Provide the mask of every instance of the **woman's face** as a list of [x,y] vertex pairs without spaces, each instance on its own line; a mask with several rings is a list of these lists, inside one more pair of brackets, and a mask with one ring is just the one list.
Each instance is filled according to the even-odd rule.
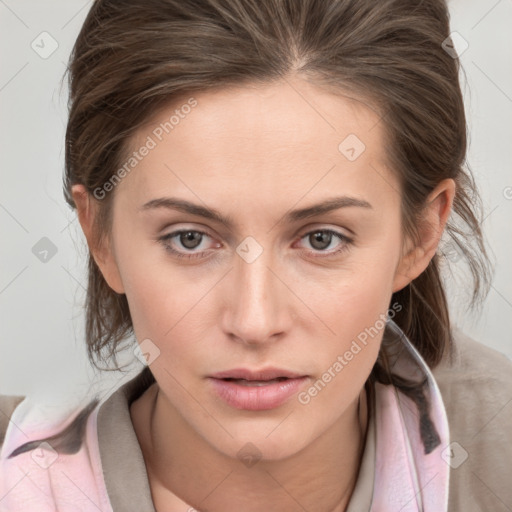
[[[138,152],[115,191],[111,261],[101,268],[113,289],[126,294],[138,342],[169,405],[197,435],[219,451],[233,457],[248,442],[265,458],[281,458],[296,453],[353,413],[362,388],[376,360],[382,336],[386,311],[402,307],[390,304],[391,294],[409,282],[400,263],[402,245],[399,183],[385,162],[386,148],[380,116],[360,102],[333,95],[300,79],[268,85],[201,93],[159,112],[139,133],[132,147]],[[289,376],[283,382],[261,382],[277,376]],[[258,375],[257,371],[275,368],[276,372]],[[229,219],[229,227],[219,218]]]

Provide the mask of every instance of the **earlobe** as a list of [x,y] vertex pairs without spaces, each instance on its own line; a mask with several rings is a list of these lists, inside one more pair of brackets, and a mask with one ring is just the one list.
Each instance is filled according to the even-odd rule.
[[408,248],[397,266],[393,283],[393,293],[402,289],[419,276],[427,267],[437,250],[443,232],[451,211],[455,194],[456,186],[453,179],[445,179],[440,182],[427,198],[422,219],[418,227],[418,242],[411,247],[410,239]]
[[99,244],[95,239],[94,232],[94,221],[97,205],[83,185],[72,185],[72,195],[76,205],[78,218],[87,241],[90,252],[109,287],[119,294],[125,293],[123,285],[114,253],[107,238]]
[[425,269],[418,271],[420,268],[419,262],[424,259],[425,255],[424,251],[420,244],[405,251],[405,253],[401,258],[396,268],[393,283],[392,291],[394,293],[404,288],[421,273]]

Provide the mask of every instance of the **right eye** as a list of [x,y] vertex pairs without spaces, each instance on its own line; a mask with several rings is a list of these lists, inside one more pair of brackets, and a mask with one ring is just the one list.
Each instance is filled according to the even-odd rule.
[[[181,229],[167,234],[159,238],[160,241],[168,252],[180,258],[189,258],[187,259],[204,257],[208,251],[203,248],[199,251],[191,252],[189,251],[199,248],[205,237],[211,238],[207,233],[201,231],[190,229]],[[181,246],[181,251],[175,248],[176,245]]]

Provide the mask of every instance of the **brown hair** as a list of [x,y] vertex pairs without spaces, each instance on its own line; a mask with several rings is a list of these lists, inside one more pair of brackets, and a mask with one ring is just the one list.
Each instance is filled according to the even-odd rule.
[[[441,47],[449,34],[449,18],[445,0],[124,0],[95,0],[72,50],[69,65],[69,120],[66,131],[64,193],[69,206],[75,208],[70,186],[82,183],[93,197],[123,164],[136,131],[166,104],[196,92],[252,83],[269,83],[295,74],[317,84],[359,97],[376,107],[390,142],[388,156],[401,184],[403,229],[413,236],[427,196],[442,179],[453,178],[457,186],[452,215],[445,229],[450,243],[467,262],[473,278],[472,308],[478,305],[488,292],[491,271],[480,226],[481,202],[466,161],[466,121],[459,81],[459,62]],[[403,306],[393,319],[412,341],[429,366],[434,369],[452,342],[449,313],[440,269],[442,254],[437,253],[420,276],[392,297]],[[86,306],[86,342],[92,363],[113,361],[123,342],[133,331],[126,295],[114,292],[107,284],[89,252]],[[113,192],[98,202],[95,233],[98,244],[111,234]],[[386,379],[380,358],[371,374],[383,383]]]

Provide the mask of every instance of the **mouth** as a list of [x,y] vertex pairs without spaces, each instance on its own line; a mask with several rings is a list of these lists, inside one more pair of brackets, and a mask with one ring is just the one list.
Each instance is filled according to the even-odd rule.
[[249,387],[257,387],[269,385],[289,380],[289,377],[278,377],[278,378],[266,380],[255,380],[241,379],[227,378],[221,379],[227,382],[232,382],[239,385]]
[[281,379],[281,380],[288,379],[298,378],[306,376],[306,375],[298,373],[285,369],[271,367],[258,370],[252,370],[243,368],[239,368],[220,372],[211,375],[211,378],[235,380],[258,381],[265,382],[267,381]]
[[273,409],[282,405],[303,386],[305,382],[309,380],[309,376],[300,374],[283,369],[272,368],[261,370],[236,369],[214,374],[208,378],[216,395],[229,405],[235,408],[255,411]]

